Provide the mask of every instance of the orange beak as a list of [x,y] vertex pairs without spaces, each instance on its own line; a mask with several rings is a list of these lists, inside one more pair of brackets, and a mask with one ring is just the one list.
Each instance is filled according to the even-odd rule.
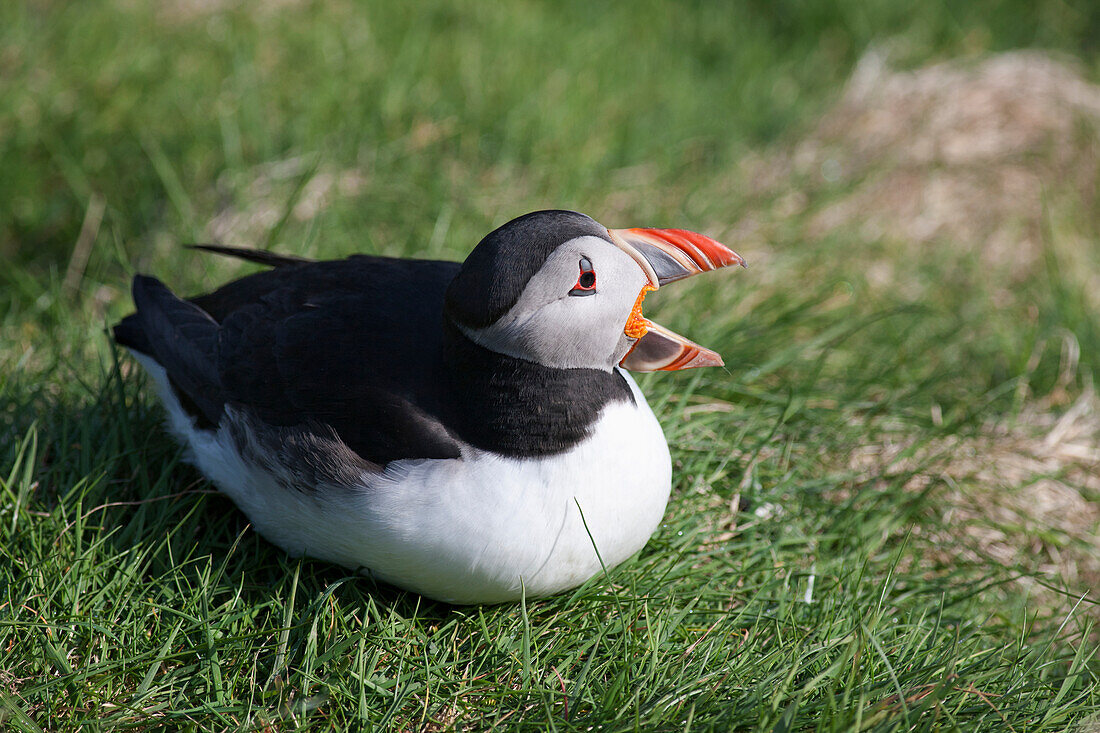
[[733,265],[746,266],[744,259],[724,245],[706,236],[685,230],[633,228],[608,230],[613,242],[636,261],[647,277],[647,284],[640,293],[624,330],[626,336],[638,340],[619,364],[625,368],[634,371],[678,370],[699,367],[724,365],[721,357],[715,352],[699,345],[643,317],[641,309],[646,293],[666,284],[703,272]]

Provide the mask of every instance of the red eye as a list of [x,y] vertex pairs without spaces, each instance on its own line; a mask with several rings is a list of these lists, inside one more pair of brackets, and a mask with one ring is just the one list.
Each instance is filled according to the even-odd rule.
[[577,281],[572,290],[569,291],[569,295],[576,296],[585,296],[595,294],[596,274],[592,265],[587,257],[581,257],[579,264],[580,273]]

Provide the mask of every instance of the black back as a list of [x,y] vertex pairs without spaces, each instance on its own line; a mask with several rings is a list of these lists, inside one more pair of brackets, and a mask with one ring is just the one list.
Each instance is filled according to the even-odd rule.
[[462,443],[514,457],[556,454],[584,439],[607,402],[634,399],[622,375],[591,369],[554,369],[492,352],[472,343],[450,321],[462,318],[467,325],[507,310],[552,249],[548,241],[595,233],[592,220],[571,212],[544,212],[564,226],[560,235],[545,221],[518,220],[527,236],[488,236],[461,268],[458,263],[355,255],[340,261],[303,262],[288,258],[264,258],[277,268],[238,279],[208,294],[181,301],[154,278],[134,278],[135,313],[114,327],[118,343],[154,357],[166,370],[183,404],[206,428],[221,424],[227,404],[247,414],[253,430],[297,428],[323,437],[306,445],[331,444],[331,433],[362,458],[378,466],[401,458],[458,458]]

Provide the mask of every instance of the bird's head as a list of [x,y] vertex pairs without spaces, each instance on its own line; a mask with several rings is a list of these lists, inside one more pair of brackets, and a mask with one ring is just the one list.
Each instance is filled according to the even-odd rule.
[[722,364],[721,356],[644,318],[641,305],[647,293],[665,284],[720,267],[745,264],[741,256],[702,234],[675,229],[608,229],[586,215],[570,211],[550,210],[530,213],[506,223],[485,237],[467,258],[446,292],[445,314],[469,339],[490,350],[555,368],[592,368],[610,371],[616,364],[633,371],[673,370]]

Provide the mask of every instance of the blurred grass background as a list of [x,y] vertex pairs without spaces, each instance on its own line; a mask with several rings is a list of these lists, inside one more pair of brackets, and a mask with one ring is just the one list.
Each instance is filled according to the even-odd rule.
[[[1100,47],[1100,7],[1091,2],[873,2],[403,3],[89,0],[0,4],[0,585],[0,723],[23,730],[112,727],[484,729],[855,729],[1064,730],[1096,716],[1100,422],[1093,385],[1100,355]],[[260,540],[227,502],[181,462],[135,369],[112,351],[103,327],[129,310],[128,276],[149,271],[183,294],[209,288],[250,268],[184,251],[181,242],[217,241],[327,258],[358,252],[460,259],[485,233],[513,216],[543,207],[578,208],[610,226],[681,226],[716,236],[750,260],[748,272],[712,276],[652,298],[656,319],[723,353],[729,368],[641,380],[671,440],[677,476],[667,521],[641,557],[573,595],[516,606],[455,610],[375,586],[323,564],[292,561]]]
[[[366,230],[386,247],[420,249],[447,205],[462,237],[446,238],[456,255],[500,217],[549,203],[584,208],[626,185],[650,184],[623,213],[658,218],[692,214],[689,192],[736,164],[743,153],[797,129],[823,110],[869,44],[891,42],[904,65],[1033,45],[1094,57],[1100,33],[1100,11],[1092,3],[1026,2],[928,3],[918,12],[885,0],[865,3],[508,3],[492,7],[473,2],[359,3],[120,2],[97,0],[87,3],[15,2],[0,10],[4,31],[0,147],[0,254],[41,273],[67,260],[93,191],[106,201],[105,235],[135,258],[147,250],[155,233],[202,238],[209,218],[243,194],[256,166],[308,155],[304,168],[325,163],[362,171],[359,194],[312,226],[279,231],[288,242],[319,238],[336,251],[362,248]],[[647,169],[645,181],[615,173],[636,166]]]

